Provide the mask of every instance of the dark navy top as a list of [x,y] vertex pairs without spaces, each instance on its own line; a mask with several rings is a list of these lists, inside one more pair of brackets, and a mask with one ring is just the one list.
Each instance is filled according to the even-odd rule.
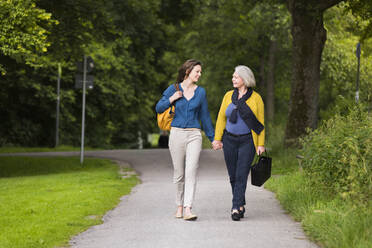
[[[185,128],[197,128],[201,129],[200,121],[204,131],[209,140],[213,142],[214,136],[214,130],[210,116],[205,89],[200,86],[198,86],[195,91],[193,96],[189,101],[184,97],[180,98],[174,102],[175,106],[175,115],[173,120],[171,124],[172,127]],[[174,85],[170,85],[163,93],[162,98],[158,102],[156,106],[156,113],[162,113],[170,107],[170,103],[169,98],[174,94],[176,90]],[[183,92],[181,85],[179,85],[180,90]]]
[[231,123],[229,120],[230,117],[233,110],[234,109],[236,108],[236,105],[232,103],[230,103],[226,109],[225,113],[227,120],[225,129],[229,132],[235,134],[239,135],[243,134],[247,134],[251,132],[250,128],[247,125],[241,117],[238,110],[237,115],[237,122],[235,123]]

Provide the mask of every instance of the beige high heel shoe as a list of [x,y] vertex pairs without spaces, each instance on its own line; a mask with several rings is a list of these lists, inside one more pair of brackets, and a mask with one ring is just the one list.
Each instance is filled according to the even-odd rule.
[[191,213],[188,215],[183,216],[183,219],[189,221],[193,221],[197,219],[197,215]]

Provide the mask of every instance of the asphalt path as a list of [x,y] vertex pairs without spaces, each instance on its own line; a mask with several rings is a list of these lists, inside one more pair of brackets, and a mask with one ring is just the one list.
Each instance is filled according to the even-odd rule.
[[[165,149],[137,150],[88,151],[84,155],[94,157],[107,158],[127,163],[140,175],[141,183],[134,187],[131,194],[122,197],[119,205],[105,215],[103,219],[104,223],[90,228],[86,231],[70,239],[70,245],[75,248],[158,248],[182,248],[186,247],[217,248],[246,247],[263,248],[314,248],[318,246],[308,240],[301,227],[300,223],[294,221],[281,207],[272,192],[266,190],[262,187],[255,187],[248,182],[246,197],[247,204],[245,218],[238,222],[231,220],[230,213],[232,196],[222,151],[203,150],[201,156],[193,212],[198,215],[198,219],[192,222],[174,218],[176,208],[175,201],[175,187],[172,181],[172,166],[169,151]],[[39,153],[34,155],[45,156],[54,156],[58,155],[71,156],[79,156],[75,151],[65,153]]]

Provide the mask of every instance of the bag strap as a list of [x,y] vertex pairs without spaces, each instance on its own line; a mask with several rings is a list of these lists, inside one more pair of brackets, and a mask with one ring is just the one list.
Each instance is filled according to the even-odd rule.
[[[179,88],[179,83],[174,83],[176,84],[173,84],[176,90],[177,91],[181,90]],[[175,101],[174,102],[170,105],[174,105]],[[177,101],[177,100],[176,99],[176,101]]]
[[265,151],[259,155],[255,155],[255,157],[252,163],[252,165],[255,165],[258,161],[263,155],[264,153],[268,158],[269,156],[269,154],[266,148]]
[[[171,104],[170,108],[171,106],[169,113],[171,114],[175,112],[175,101]],[[177,92],[178,90],[179,92],[179,83],[174,83],[176,84],[173,84]]]
[[[179,87],[179,83],[175,83],[174,86],[177,92],[178,91],[180,90]],[[174,103],[175,105],[175,103],[178,99],[172,103],[172,104],[170,105],[175,107]]]
[[255,156],[255,157],[251,165],[251,167],[255,167],[253,166],[258,162],[259,156]]
[[266,148],[265,151],[258,156],[257,155],[258,158],[265,157],[269,157],[269,154]]
[[269,153],[267,149],[264,149],[266,150],[262,153],[261,153],[260,157],[263,153],[264,154],[268,157],[269,157]]

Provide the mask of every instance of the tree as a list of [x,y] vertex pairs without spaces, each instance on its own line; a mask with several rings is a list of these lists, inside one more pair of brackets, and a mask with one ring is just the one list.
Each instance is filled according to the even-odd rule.
[[368,0],[350,0],[348,1],[347,2],[348,10],[352,12],[354,16],[363,20],[366,22],[364,25],[357,25],[360,27],[358,27],[361,31],[359,35],[362,41],[368,38],[372,37],[372,1]]
[[347,4],[340,3],[337,7],[329,9],[324,16],[325,27],[328,31],[327,35],[327,39],[322,56],[321,71],[321,82],[319,96],[319,120],[326,120],[334,116],[335,113],[340,112],[344,113],[348,105],[355,104],[355,97],[357,70],[356,44],[361,41],[362,47],[359,82],[360,88],[359,98],[360,102],[366,103],[370,101],[372,83],[370,79],[372,78],[371,64],[372,64],[371,41],[366,40],[360,41],[362,32],[358,27],[361,23],[358,17],[345,10],[347,9]]
[[18,1],[0,1],[0,70],[1,74],[5,75],[6,69],[4,66],[4,60],[11,58],[19,61],[23,61],[32,66],[35,66],[38,62],[38,57],[41,53],[45,53],[50,45],[47,39],[48,35],[48,28],[57,23],[55,20],[51,19],[51,14],[42,9],[38,8],[33,0],[22,0]]
[[[172,40],[167,40],[166,35],[176,25],[181,25],[182,18],[191,18],[191,14],[177,16],[172,7],[175,2],[170,0],[127,1],[115,0],[106,1],[100,0],[69,0],[63,1],[35,0],[37,7],[51,14],[60,25],[49,26],[46,30],[48,34],[47,41],[50,45],[47,52],[37,58],[43,62],[43,66],[35,68],[21,60],[8,56],[3,60],[8,70],[7,76],[0,78],[0,114],[1,118],[0,133],[0,145],[46,146],[54,144],[55,120],[56,81],[57,63],[62,63],[63,75],[61,82],[61,92],[60,139],[62,144],[80,145],[81,91],[74,88],[74,77],[76,73],[76,62],[82,59],[83,54],[91,55],[95,61],[94,80],[94,88],[87,91],[86,122],[86,144],[90,146],[108,147],[112,146],[129,147],[136,146],[139,130],[145,139],[147,133],[157,131],[154,107],[156,101],[160,96],[165,84],[169,84],[169,77],[164,76],[167,72],[163,57],[163,53],[174,50],[172,43],[177,37]],[[190,11],[186,1],[179,0],[176,5]],[[26,19],[19,21],[24,27]],[[172,74],[176,67],[172,64]]]
[[285,142],[288,146],[297,144],[297,139],[305,134],[307,128],[316,129],[318,118],[318,103],[320,79],[320,66],[322,53],[326,39],[326,31],[323,24],[323,14],[326,10],[342,1],[343,0],[324,0],[320,1],[312,0],[288,0],[287,5],[292,17],[292,25],[291,30],[293,41],[292,56],[293,68],[292,75],[291,98],[285,136]]
[[254,20],[252,24],[256,27],[254,31],[258,33],[259,40],[258,47],[260,51],[257,52],[260,59],[260,72],[257,76],[256,82],[257,81],[260,91],[264,98],[265,106],[265,122],[269,123],[273,121],[276,110],[283,106],[277,102],[279,98],[284,99],[283,94],[279,97],[275,98],[275,88],[284,87],[280,85],[281,81],[276,79],[283,73],[278,70],[278,62],[288,62],[288,60],[280,57],[286,57],[290,54],[289,43],[289,31],[290,29],[289,14],[286,8],[283,4],[279,4],[274,1],[267,0],[256,5],[250,12],[251,19]]
[[199,83],[207,89],[208,99],[212,118],[214,120],[220,106],[222,97],[226,91],[231,89],[231,76],[236,65],[243,64],[249,66],[255,74],[257,86],[256,90],[263,96],[265,103],[265,112],[272,114],[267,118],[268,123],[273,119],[275,110],[274,105],[280,111],[286,108],[289,93],[275,98],[274,87],[282,92],[289,88],[287,85],[290,56],[289,22],[290,18],[288,12],[283,4],[274,3],[270,0],[261,2],[257,1],[234,0],[232,1],[206,1],[200,2],[195,11],[193,20],[184,26],[178,43],[178,56],[199,58],[203,63],[203,75]]

